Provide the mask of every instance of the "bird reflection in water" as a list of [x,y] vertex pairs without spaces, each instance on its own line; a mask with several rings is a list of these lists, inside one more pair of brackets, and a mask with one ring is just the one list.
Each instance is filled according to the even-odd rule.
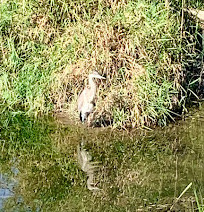
[[96,172],[99,167],[99,162],[91,162],[92,158],[88,151],[84,149],[83,141],[82,143],[78,145],[77,149],[78,159],[79,164],[82,170],[86,173],[88,178],[87,181],[87,188],[92,191],[97,191],[102,190],[94,185],[97,185],[94,182],[94,176],[95,170]]

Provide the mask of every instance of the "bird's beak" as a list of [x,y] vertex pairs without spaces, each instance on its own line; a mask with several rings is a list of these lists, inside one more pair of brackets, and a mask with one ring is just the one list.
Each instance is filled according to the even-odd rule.
[[99,76],[97,77],[100,79],[107,79],[105,77]]

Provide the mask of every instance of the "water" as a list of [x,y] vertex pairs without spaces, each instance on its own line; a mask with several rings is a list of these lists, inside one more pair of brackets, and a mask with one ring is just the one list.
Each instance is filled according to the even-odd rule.
[[13,184],[7,182],[7,180],[5,176],[1,173],[0,176],[0,208],[3,208],[3,203],[5,199],[9,199],[8,198],[13,196],[12,188],[9,187],[13,187]]
[[[183,120],[171,124],[163,129],[159,128],[151,131],[139,130],[132,132],[121,131],[102,128],[89,129],[80,125],[61,124],[59,120],[33,120],[19,114],[14,116],[8,113],[1,117],[0,138],[0,207],[1,211],[89,211],[169,211],[194,211],[197,206],[194,191],[198,197],[198,201],[202,204],[204,189],[204,166],[203,162],[204,156],[204,107],[194,112]],[[100,189],[90,191],[87,187],[87,173],[83,171],[78,161],[77,148],[82,141],[86,152],[91,156],[91,163],[96,162],[101,163],[94,172],[93,186]],[[192,186],[185,191],[188,185]],[[183,196],[179,197],[184,190]]]

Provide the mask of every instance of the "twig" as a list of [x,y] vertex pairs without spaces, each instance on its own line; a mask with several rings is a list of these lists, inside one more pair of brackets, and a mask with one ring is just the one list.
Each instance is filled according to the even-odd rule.
[[179,196],[178,199],[177,197],[170,209],[170,212],[172,210],[174,206],[179,200],[186,192],[192,185],[192,181],[183,191]]

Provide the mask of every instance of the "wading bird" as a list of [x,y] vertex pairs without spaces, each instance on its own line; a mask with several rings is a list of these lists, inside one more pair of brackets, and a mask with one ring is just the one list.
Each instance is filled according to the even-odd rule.
[[87,119],[90,113],[92,113],[94,108],[95,102],[94,103],[96,92],[96,84],[93,79],[95,78],[102,79],[106,79],[97,73],[99,72],[94,71],[94,72],[89,75],[89,87],[85,87],[81,94],[79,95],[78,102],[78,110],[80,114],[80,119],[83,123]]

